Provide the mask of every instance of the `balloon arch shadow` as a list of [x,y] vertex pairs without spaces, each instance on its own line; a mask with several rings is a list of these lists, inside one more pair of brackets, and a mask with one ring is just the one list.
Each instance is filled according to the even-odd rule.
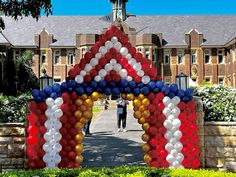
[[29,125],[27,129],[28,137],[26,138],[27,148],[26,152],[28,160],[27,164],[30,169],[51,168],[75,168],[80,166],[83,161],[82,153],[83,149],[82,141],[83,137],[82,129],[84,126],[93,115],[92,108],[95,101],[109,95],[121,95],[123,98],[133,102],[134,116],[141,125],[145,132],[141,138],[145,142],[142,146],[142,150],[145,151],[144,160],[148,166],[159,168],[197,168],[200,166],[197,127],[196,122],[197,118],[193,98],[193,92],[190,88],[185,91],[178,89],[177,84],[165,85],[156,76],[156,68],[150,67],[150,62],[139,53],[136,53],[136,49],[128,42],[128,38],[124,33],[114,26],[111,26],[105,34],[100,35],[100,40],[86,53],[84,58],[68,72],[68,76],[65,82],[46,87],[40,91],[36,89],[32,91],[33,100],[29,102],[30,113],[28,116]]

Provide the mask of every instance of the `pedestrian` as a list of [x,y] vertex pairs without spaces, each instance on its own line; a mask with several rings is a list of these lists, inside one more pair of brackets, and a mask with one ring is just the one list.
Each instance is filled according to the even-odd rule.
[[84,126],[82,131],[85,136],[89,136],[93,134],[90,133],[90,125],[92,120],[90,118],[89,120]]
[[122,123],[123,132],[127,132],[126,128],[125,130],[126,126],[127,110],[127,106],[129,103],[129,102],[121,97],[116,100],[117,108],[117,122],[118,130],[116,131],[121,132],[121,121]]

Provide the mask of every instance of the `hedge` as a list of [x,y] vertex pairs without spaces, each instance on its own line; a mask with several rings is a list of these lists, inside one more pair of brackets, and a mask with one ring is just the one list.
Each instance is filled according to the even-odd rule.
[[196,96],[197,96],[201,98],[203,102],[205,116],[204,119],[206,121],[236,121],[236,89],[225,87],[218,85],[216,86],[206,86],[198,87],[194,88],[195,97]]
[[45,170],[23,171],[16,171],[0,174],[0,176],[5,177],[30,177],[34,176],[45,177],[236,177],[236,173],[222,172],[218,172],[207,170],[199,170],[177,169],[158,169],[143,167],[135,167],[121,166],[123,167],[109,168],[85,168],[69,170],[70,169]]

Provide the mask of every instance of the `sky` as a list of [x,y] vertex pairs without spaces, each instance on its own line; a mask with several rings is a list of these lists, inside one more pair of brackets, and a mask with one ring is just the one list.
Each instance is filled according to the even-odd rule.
[[[127,4],[127,12],[134,15],[172,15],[181,14],[236,14],[236,0],[129,0]],[[53,8],[53,15],[107,15],[111,13],[111,4],[109,0],[52,0]]]

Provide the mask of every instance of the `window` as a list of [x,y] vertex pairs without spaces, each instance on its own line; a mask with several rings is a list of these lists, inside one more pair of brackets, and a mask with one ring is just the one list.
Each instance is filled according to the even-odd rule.
[[224,81],[224,78],[223,77],[219,77],[218,80],[218,84],[223,85]]
[[20,49],[16,49],[15,51],[14,49],[14,60],[16,60],[20,55],[21,54]]
[[223,56],[223,50],[218,50],[218,64],[222,64],[223,62],[223,58],[224,54]]
[[154,50],[153,48],[152,57],[152,64],[155,65],[156,65],[157,61],[157,48],[155,48]]
[[139,47],[138,48],[137,47],[138,53],[142,53],[142,49]]
[[149,48],[145,48],[145,56],[148,60],[149,58]]
[[46,63],[46,51],[41,51],[41,63],[44,64]]
[[205,77],[205,82],[208,83],[210,82],[210,77]]
[[54,53],[54,64],[58,64],[59,63],[60,55],[60,50],[55,50]]
[[82,57],[83,59],[86,52],[86,48],[84,46],[82,49]]
[[170,78],[168,77],[169,78],[165,78],[165,83],[166,85],[170,85],[171,81],[170,83]]
[[54,78],[54,83],[60,83],[61,82],[61,78]]
[[67,56],[67,64],[69,65],[73,65],[73,62],[74,54],[73,50],[69,50]]
[[171,51],[167,50],[165,51],[164,52],[164,64],[169,64],[170,62],[170,52]]
[[191,64],[196,64],[196,51],[195,50],[191,52]]
[[197,79],[195,78],[191,78],[193,82],[196,82]]
[[183,58],[184,54],[183,50],[178,50],[177,54],[178,60],[178,64],[183,64]]
[[205,50],[204,53],[204,60],[205,64],[209,64],[210,62],[210,50]]

